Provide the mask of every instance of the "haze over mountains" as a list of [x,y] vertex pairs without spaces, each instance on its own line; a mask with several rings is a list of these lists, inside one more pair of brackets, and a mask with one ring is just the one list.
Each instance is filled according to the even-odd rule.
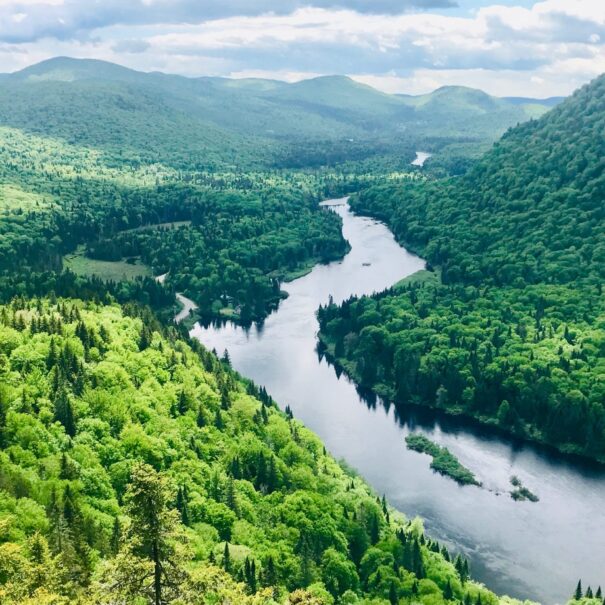
[[373,148],[360,154],[375,154],[377,142],[381,146],[420,140],[442,145],[444,138],[475,142],[492,141],[510,126],[544,114],[554,101],[497,99],[477,90],[460,87],[445,87],[423,96],[390,95],[342,76],[329,76],[293,83],[261,79],[189,78],[158,73],[143,73],[102,61],[55,58],[0,78],[0,123],[32,133],[64,139],[72,143],[139,154],[145,149],[150,157],[173,161],[185,150],[191,154],[205,155],[209,163],[258,163],[259,145],[270,156],[269,163],[279,161],[279,147],[294,139],[340,141],[352,147],[367,143]]

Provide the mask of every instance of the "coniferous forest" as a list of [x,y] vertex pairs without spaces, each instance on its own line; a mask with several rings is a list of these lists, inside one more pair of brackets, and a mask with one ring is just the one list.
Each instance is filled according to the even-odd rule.
[[605,78],[599,78],[539,120],[529,122],[510,131],[463,178],[399,187],[378,184],[353,198],[352,205],[358,211],[380,217],[391,225],[397,237],[425,257],[433,274],[429,279],[411,280],[377,296],[350,301],[341,307],[322,309],[319,314],[324,336],[336,358],[363,384],[394,400],[438,407],[453,413],[465,414],[519,435],[605,461],[605,401],[603,365],[603,217],[603,165],[605,113]]

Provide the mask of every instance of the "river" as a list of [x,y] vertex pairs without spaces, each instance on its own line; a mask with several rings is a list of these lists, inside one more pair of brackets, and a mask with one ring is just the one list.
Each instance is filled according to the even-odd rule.
[[[343,218],[343,232],[353,248],[342,261],[316,266],[311,273],[284,286],[289,296],[262,326],[246,330],[229,323],[221,327],[195,326],[191,334],[221,353],[227,347],[235,369],[265,386],[282,407],[289,405],[294,414],[321,437],[331,453],[357,469],[379,494],[386,494],[389,503],[409,516],[421,515],[430,534],[471,558],[471,574],[497,592],[538,600],[547,605],[566,602],[581,576],[584,586],[605,583],[605,471],[534,446],[518,444],[464,421],[441,417],[427,410],[402,412],[380,401],[369,405],[345,376],[338,377],[334,369],[316,353],[316,309],[332,295],[337,303],[352,295],[379,291],[424,267],[424,262],[399,246],[386,226],[372,219],[353,215],[344,199],[333,209]],[[434,473],[429,467],[429,457],[406,449],[404,438],[411,430],[419,431],[446,446],[484,483],[484,488],[458,486],[453,480]],[[537,503],[513,501],[506,493],[513,473],[541,499]]]
[[425,152],[417,151],[415,160],[410,164],[414,165],[412,166],[423,167],[427,160],[431,158],[432,154]]

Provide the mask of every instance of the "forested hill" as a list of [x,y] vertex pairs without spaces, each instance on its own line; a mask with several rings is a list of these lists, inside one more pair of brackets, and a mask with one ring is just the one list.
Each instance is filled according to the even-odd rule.
[[407,97],[386,94],[345,77],[324,77],[292,84],[266,80],[232,80],[221,78],[188,78],[157,73],[142,73],[101,61],[56,58],[2,77],[0,89],[0,124],[25,130],[33,134],[60,138],[65,142],[95,147],[128,159],[155,160],[181,167],[195,163],[200,167],[219,166],[240,167],[279,166],[292,161],[291,143],[310,140],[339,143],[332,155],[304,158],[303,148],[298,147],[297,164],[356,159],[383,152],[404,139],[410,144],[418,140],[435,139],[435,144],[447,137],[467,142],[492,141],[508,127],[545,112],[550,106],[539,102],[515,103],[490,97],[479,91],[451,88],[421,97]]
[[541,119],[528,122],[506,133],[488,154],[464,178],[414,187],[402,194],[378,187],[360,196],[358,205],[387,214],[401,239],[420,247],[430,262],[441,266],[444,282],[482,283],[486,281],[499,285],[545,282],[565,283],[579,279],[597,282],[605,277],[605,205],[605,76],[581,90]]
[[466,176],[448,181],[396,187],[381,185],[364,192],[353,200],[354,209],[382,217],[390,223],[398,238],[424,255],[442,278],[404,285],[376,298],[350,302],[340,310],[333,307],[321,313],[324,338],[338,358],[366,385],[402,402],[411,400],[499,424],[503,429],[605,460],[605,432],[604,303],[601,284],[605,276],[605,77],[600,77],[542,118],[512,129]]
[[196,343],[185,340],[172,328],[164,329],[148,314],[128,305],[127,310],[72,300],[17,299],[0,309],[0,599],[4,605],[95,605],[159,603],[166,605],[330,605],[338,604],[381,605],[400,603],[490,605],[517,603],[497,596],[469,578],[468,562],[425,536],[420,520],[407,521],[376,496],[360,478],[340,467],[314,435],[288,414],[280,412],[265,391],[235,375],[226,357],[220,360]]

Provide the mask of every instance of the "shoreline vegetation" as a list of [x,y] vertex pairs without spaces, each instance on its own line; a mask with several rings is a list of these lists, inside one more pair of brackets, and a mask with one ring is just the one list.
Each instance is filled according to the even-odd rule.
[[482,483],[476,479],[475,475],[467,468],[462,465],[459,461],[447,448],[440,446],[423,435],[417,434],[410,434],[405,438],[408,449],[421,453],[427,454],[432,457],[430,467],[438,473],[451,478],[461,485],[472,485],[481,487]]
[[[369,385],[364,382],[357,368],[357,363],[344,357],[337,357],[335,342],[321,328],[317,335],[318,345],[328,361],[338,372],[342,372],[357,385],[378,398],[391,402],[395,405],[408,405],[441,413],[452,419],[461,419],[476,426],[493,431],[510,439],[542,448],[551,453],[575,460],[601,468],[605,467],[605,458],[595,458],[565,444],[561,445],[547,440],[539,432],[526,430],[521,426],[509,427],[504,427],[494,418],[472,414],[460,408],[447,408],[425,402],[415,401],[402,402],[397,399],[391,387],[383,384]],[[431,283],[437,278],[430,278],[431,272],[422,269],[393,286],[393,291],[409,283]],[[414,277],[418,276],[417,282]]]

